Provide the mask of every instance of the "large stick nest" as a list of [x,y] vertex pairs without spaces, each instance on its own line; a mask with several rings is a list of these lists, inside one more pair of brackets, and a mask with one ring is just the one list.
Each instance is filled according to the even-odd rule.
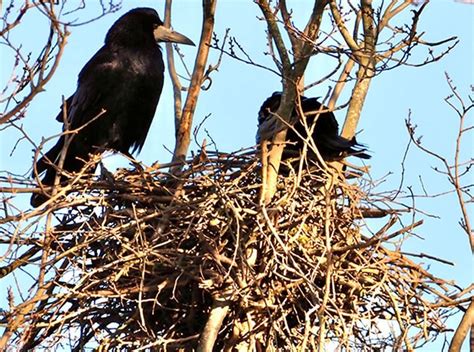
[[171,350],[196,348],[213,308],[223,305],[227,310],[216,341],[216,349],[253,347],[271,350],[314,350],[329,343],[335,343],[349,349],[358,348],[415,347],[425,343],[446,329],[444,321],[455,301],[447,297],[453,287],[435,277],[394,249],[388,241],[412,230],[417,224],[399,225],[398,231],[388,232],[397,222],[397,215],[392,215],[388,222],[372,235],[365,228],[362,209],[372,201],[360,186],[364,181],[350,183],[320,170],[282,177],[273,203],[267,207],[259,207],[260,167],[252,152],[201,157],[189,162],[180,176],[171,175],[158,165],[147,168],[120,169],[113,175],[105,171],[99,178],[89,173],[73,179],[67,184],[67,194],[59,192],[47,207],[59,223],[49,237],[48,247],[48,297],[32,311],[25,346],[56,344],[65,333],[73,336],[71,344],[78,350],[89,344],[107,349],[122,347],[132,348],[157,346]]

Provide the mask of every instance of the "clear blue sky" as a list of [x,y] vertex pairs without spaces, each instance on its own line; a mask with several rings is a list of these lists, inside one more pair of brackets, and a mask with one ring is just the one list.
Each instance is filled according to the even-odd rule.
[[[425,33],[425,40],[436,41],[455,35],[462,40],[451,54],[440,61],[421,68],[400,68],[386,73],[374,79],[362,115],[358,139],[369,146],[373,156],[370,162],[372,178],[377,179],[390,172],[394,174],[376,190],[380,192],[396,188],[400,181],[401,161],[408,139],[404,121],[411,109],[413,122],[418,125],[418,133],[423,135],[423,142],[449,158],[453,155],[457,118],[443,100],[450,93],[443,73],[448,71],[463,96],[467,96],[473,83],[473,31],[474,6],[447,0],[434,0],[429,4],[418,28]],[[215,141],[219,150],[229,151],[253,145],[256,128],[256,114],[263,100],[274,91],[280,89],[280,79],[272,73],[240,63],[225,56],[219,72],[214,72],[211,90],[201,93],[195,118],[195,125],[207,115],[212,114],[204,126]],[[72,33],[62,61],[55,76],[33,102],[23,123],[26,130],[35,141],[59,132],[61,127],[54,119],[59,110],[62,95],[68,96],[74,92],[78,72],[102,44],[106,31],[119,16],[131,8],[139,6],[155,7],[162,15],[164,1],[127,1],[121,10],[85,26],[71,28]],[[440,219],[425,217],[425,223],[416,233],[424,239],[414,237],[408,240],[404,249],[409,252],[423,252],[455,262],[454,268],[426,260],[431,272],[444,278],[454,280],[464,288],[473,281],[472,259],[467,237],[459,227],[460,210],[453,194],[434,199],[417,199],[417,206]],[[255,61],[272,66],[270,58],[262,53],[266,50],[265,25],[255,17],[260,16],[257,7],[249,1],[224,1],[219,2],[216,13],[216,32],[221,38],[226,28],[231,28],[231,34],[238,39]],[[143,150],[138,159],[149,165],[156,161],[167,162],[171,157],[164,147],[173,150],[174,138],[172,93],[168,76],[155,119]],[[411,185],[415,193],[422,193],[419,176],[423,177],[426,188],[434,194],[451,188],[445,178],[433,172],[432,167],[439,165],[413,148],[407,159],[404,191]],[[0,169],[22,174],[30,170],[32,158],[32,147],[24,140],[10,156],[18,137],[12,128],[0,138]],[[201,23],[201,1],[175,1],[172,20],[173,27],[198,43]],[[45,30],[41,16],[32,14],[24,19],[27,24],[15,38],[26,47],[36,50],[43,46],[41,33]],[[321,60],[309,67],[306,77],[306,82],[319,78],[332,66],[330,60]],[[308,3],[295,1],[294,15],[297,24],[305,24],[308,13]],[[9,74],[8,68],[9,56],[2,47],[2,86]],[[196,48],[181,46],[186,61],[191,68]],[[472,134],[470,140],[464,140],[465,159],[472,156],[473,144]],[[324,96],[327,90],[326,86],[312,88],[306,95]],[[94,10],[88,1],[89,8],[79,14],[87,19]],[[209,63],[215,63],[218,54],[212,51]],[[344,112],[340,111],[337,115],[342,125]],[[375,231],[380,222],[374,222],[371,228]],[[199,139],[206,138],[205,133],[201,133]],[[415,55],[419,62],[423,55]]]

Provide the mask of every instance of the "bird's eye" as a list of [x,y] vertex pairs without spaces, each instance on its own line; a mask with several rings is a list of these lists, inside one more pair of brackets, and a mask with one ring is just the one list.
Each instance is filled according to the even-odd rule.
[[155,29],[159,27],[159,24],[155,23],[153,25],[153,29]]

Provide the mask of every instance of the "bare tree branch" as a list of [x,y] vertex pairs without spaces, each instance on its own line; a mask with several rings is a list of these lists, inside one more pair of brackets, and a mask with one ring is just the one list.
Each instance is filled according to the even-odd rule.
[[[175,123],[175,134],[177,137],[182,115],[182,100],[181,93],[183,88],[177,74],[175,64],[174,58],[173,43],[166,43],[166,54],[168,66],[168,71],[172,82],[173,90],[174,103]],[[171,25],[171,14],[172,0],[166,0],[165,6],[165,10],[164,21],[165,26],[169,28]]]
[[190,85],[176,137],[177,137],[173,157],[173,162],[184,160],[189,147],[192,128],[192,121],[203,79],[211,42],[214,25],[214,17],[217,0],[203,0],[203,21],[200,41],[194,67]]
[[456,330],[449,347],[449,352],[456,352],[461,351],[462,345],[468,333],[472,328],[474,324],[474,301],[471,302],[460,323]]

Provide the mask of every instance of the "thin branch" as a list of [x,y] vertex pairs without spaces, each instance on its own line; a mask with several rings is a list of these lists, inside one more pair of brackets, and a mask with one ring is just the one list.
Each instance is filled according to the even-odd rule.
[[[186,99],[177,135],[175,147],[173,155],[173,162],[178,161],[184,161],[190,144],[190,139],[192,131],[192,122],[194,113],[197,103],[202,81],[203,79],[211,42],[214,25],[214,17],[217,0],[203,0],[203,21],[200,41],[196,58],[191,82]],[[174,168],[173,171],[177,171],[181,168]]]
[[[172,82],[174,102],[175,126],[175,134],[177,137],[179,128],[182,115],[182,99],[181,94],[182,90],[182,86],[177,74],[175,65],[174,56],[174,52],[172,43],[166,43],[166,49],[167,65],[169,74]],[[172,0],[166,0],[165,7],[164,23],[165,27],[170,28],[171,26],[171,14]]]

